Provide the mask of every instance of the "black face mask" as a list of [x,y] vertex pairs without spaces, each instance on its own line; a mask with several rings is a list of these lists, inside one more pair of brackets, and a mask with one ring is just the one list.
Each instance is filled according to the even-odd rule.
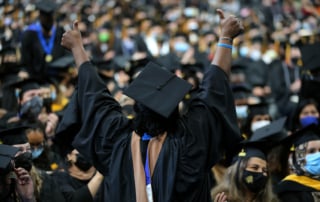
[[268,177],[266,176],[261,172],[255,172],[244,170],[242,179],[244,183],[249,190],[254,193],[257,193],[264,189],[266,185]]
[[77,159],[75,163],[76,166],[81,170],[85,172],[89,170],[92,166],[92,164],[85,159],[83,155],[79,154],[77,154]]
[[291,58],[292,63],[295,65],[297,65],[299,60],[299,58]]
[[30,100],[23,104],[20,109],[20,116],[22,119],[35,120],[36,120],[42,109],[43,105],[43,101],[40,97],[36,96]]
[[31,169],[32,165],[32,154],[29,152],[25,152],[19,155],[20,156],[15,157],[14,161],[15,163],[15,168],[21,167],[28,171],[28,173]]

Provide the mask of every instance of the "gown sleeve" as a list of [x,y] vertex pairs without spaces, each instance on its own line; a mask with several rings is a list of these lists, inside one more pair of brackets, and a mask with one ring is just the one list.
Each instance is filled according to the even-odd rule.
[[67,108],[59,131],[70,131],[74,132],[71,136],[76,134],[75,138],[71,138],[73,146],[88,159],[92,161],[93,164],[102,174],[107,175],[109,171],[109,165],[114,143],[121,139],[123,139],[131,133],[128,132],[130,128],[129,121],[122,113],[121,107],[117,101],[111,96],[104,83],[103,83],[98,75],[96,70],[90,62],[85,62],[79,67],[78,82],[78,86]]
[[188,112],[184,118],[184,128],[186,128],[189,135],[186,135],[183,141],[182,158],[182,165],[186,166],[188,171],[187,172],[198,170],[200,173],[204,171],[206,172],[212,168],[219,160],[224,159],[228,164],[237,150],[236,146],[239,142],[241,140],[235,112],[234,99],[228,80],[227,75],[217,66],[212,65],[208,71],[206,72],[198,94],[194,100],[190,103],[190,107]]

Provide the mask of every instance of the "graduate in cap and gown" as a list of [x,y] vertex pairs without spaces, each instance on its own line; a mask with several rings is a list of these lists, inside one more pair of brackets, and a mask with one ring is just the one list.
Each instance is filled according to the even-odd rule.
[[214,202],[224,202],[228,201],[233,202],[239,201],[262,202],[274,202],[279,201],[275,195],[272,190],[271,179],[268,171],[267,154],[267,147],[262,145],[266,142],[263,139],[241,142],[241,149],[237,156],[234,157],[234,162],[227,170],[225,174],[224,178],[221,183],[216,186],[212,191],[212,198]]
[[236,120],[233,95],[227,79],[231,64],[232,40],[244,29],[241,23],[235,16],[224,17],[223,11],[218,10],[221,20],[221,37],[227,37],[231,40],[221,39],[211,66],[205,74],[198,96],[190,106],[188,113],[181,117],[178,111],[178,104],[186,93],[191,89],[191,84],[179,78],[166,69],[152,62],[148,63],[144,69],[123,93],[134,99],[136,103],[134,107],[136,115],[132,121],[123,115],[119,103],[112,97],[99,77],[94,67],[89,61],[81,42],[81,35],[75,21],[73,30],[66,32],[63,37],[61,42],[64,47],[72,51],[79,70],[77,90],[74,94],[66,110],[68,116],[64,116],[58,131],[70,131],[77,132],[75,138],[69,138],[75,148],[89,160],[104,176],[104,201],[211,201],[210,194],[211,168],[224,156],[229,162],[236,151],[234,147],[240,140],[240,135]]
[[0,201],[13,202],[18,200],[27,201],[35,201],[33,186],[33,182],[28,172],[24,168],[20,167],[15,167],[13,161],[16,155],[19,151],[19,148],[7,145],[1,144],[0,145],[0,187],[1,185],[0,194]]
[[43,0],[36,3],[36,7],[39,11],[39,21],[32,24],[22,33],[21,46],[21,62],[23,66],[24,66],[30,77],[36,77],[41,79],[45,79],[48,76],[47,73],[48,64],[60,57],[64,56],[67,52],[60,44],[60,40],[63,33],[64,29],[55,23],[55,11],[59,6],[51,0]]
[[[35,183],[30,172],[32,168],[32,162],[30,148],[26,134],[26,130],[29,128],[25,126],[19,126],[13,128],[0,131],[0,146],[6,151],[1,150],[2,155],[4,152],[8,154],[9,159],[1,159],[1,164],[7,162],[6,168],[1,175],[2,180],[1,184],[3,187],[2,192],[0,197],[1,201],[6,201],[10,202],[17,201],[25,201],[36,202],[36,194]],[[5,147],[7,146],[11,146],[15,148]],[[16,150],[13,149],[16,148]]]
[[315,202],[320,201],[320,135],[319,128],[316,124],[312,124],[308,126],[303,128],[284,139],[283,144],[289,145],[289,147],[292,145],[293,152],[290,158],[293,166],[293,172],[282,180],[275,189],[281,201],[287,201],[298,202],[302,201]]

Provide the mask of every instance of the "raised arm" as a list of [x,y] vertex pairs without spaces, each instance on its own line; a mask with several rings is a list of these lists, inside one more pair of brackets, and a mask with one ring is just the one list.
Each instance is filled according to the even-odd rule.
[[74,57],[77,68],[79,68],[82,63],[89,61],[89,58],[84,49],[84,46],[83,46],[81,34],[78,28],[78,21],[75,21],[73,24],[73,29],[68,31],[64,33],[61,41],[61,45],[67,49],[71,51]]
[[220,17],[220,30],[219,43],[218,43],[214,58],[211,63],[218,66],[225,71],[228,76],[230,72],[231,63],[232,59],[232,43],[234,38],[243,31],[243,26],[240,20],[234,16],[230,16],[226,18],[225,17],[223,11],[219,9],[217,9],[217,11]]

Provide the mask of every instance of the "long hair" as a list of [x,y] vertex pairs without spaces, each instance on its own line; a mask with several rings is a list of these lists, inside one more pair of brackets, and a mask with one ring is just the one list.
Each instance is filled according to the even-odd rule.
[[[228,168],[221,183],[212,189],[211,194],[213,201],[215,197],[218,193],[225,192],[228,198],[228,201],[233,202],[242,201],[246,201],[246,192],[249,192],[248,191],[245,185],[242,180],[243,172],[246,168],[249,158],[241,158]],[[259,192],[255,197],[255,201],[260,202],[278,202],[277,198],[274,194],[272,190],[272,186],[269,178],[268,181],[264,189]]]
[[134,108],[135,113],[136,113],[135,117],[133,121],[133,126],[136,133],[141,136],[145,133],[146,133],[151,136],[154,137],[165,132],[174,132],[178,118],[179,118],[179,112],[177,107],[172,114],[167,118],[164,117],[151,110],[143,105],[139,103],[135,103]]

